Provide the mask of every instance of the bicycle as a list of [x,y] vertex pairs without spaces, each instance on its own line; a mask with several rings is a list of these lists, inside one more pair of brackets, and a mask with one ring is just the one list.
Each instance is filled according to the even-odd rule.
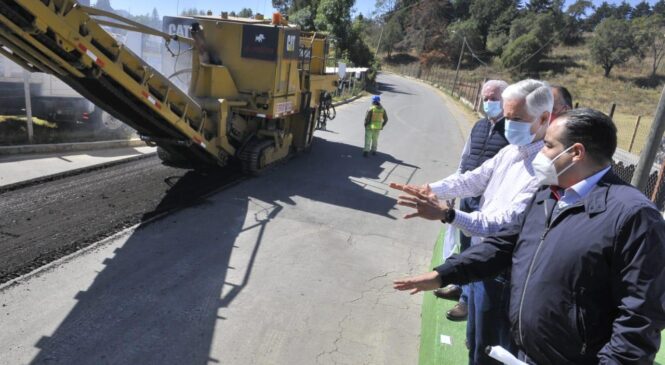
[[332,95],[326,91],[322,97],[319,106],[319,112],[318,116],[316,130],[326,130],[327,125],[327,121],[335,119],[336,115],[336,111],[333,104],[332,99]]

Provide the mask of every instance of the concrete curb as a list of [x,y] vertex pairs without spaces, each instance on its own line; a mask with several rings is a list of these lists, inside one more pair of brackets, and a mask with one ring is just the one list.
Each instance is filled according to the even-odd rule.
[[346,104],[354,101],[364,96],[365,95],[357,95],[355,96],[350,98],[334,103],[333,102],[333,106],[337,106]]
[[43,153],[68,152],[73,151],[84,151],[128,147],[143,147],[147,145],[141,139],[131,139],[129,140],[117,140],[93,142],[67,143],[51,144],[22,145],[12,146],[0,146],[0,155],[34,154]]

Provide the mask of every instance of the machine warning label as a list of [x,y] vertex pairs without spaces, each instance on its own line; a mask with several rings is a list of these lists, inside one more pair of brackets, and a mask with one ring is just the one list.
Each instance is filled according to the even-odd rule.
[[284,51],[283,53],[285,58],[291,59],[298,58],[299,54],[299,47],[300,43],[299,36],[299,30],[286,30],[285,34]]
[[275,112],[276,114],[280,114],[287,113],[293,111],[293,106],[292,102],[288,101],[289,102],[277,103],[275,106]]
[[243,28],[243,34],[241,56],[244,58],[248,58],[271,61],[276,60],[277,54],[279,30],[275,28],[248,25],[244,25]]

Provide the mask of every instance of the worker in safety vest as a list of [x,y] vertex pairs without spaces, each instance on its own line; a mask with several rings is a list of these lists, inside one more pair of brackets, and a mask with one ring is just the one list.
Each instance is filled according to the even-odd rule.
[[365,144],[363,154],[366,158],[371,149],[372,154],[375,155],[376,153],[379,135],[380,132],[386,124],[388,120],[387,113],[380,103],[380,97],[376,95],[372,97],[372,106],[368,111],[365,118]]

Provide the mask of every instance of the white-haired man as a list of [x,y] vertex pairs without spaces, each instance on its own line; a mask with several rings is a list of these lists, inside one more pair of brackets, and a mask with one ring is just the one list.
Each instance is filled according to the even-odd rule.
[[[504,134],[505,126],[501,94],[508,87],[508,83],[502,80],[489,80],[483,84],[481,92],[485,117],[475,123],[465,144],[458,169],[456,174],[461,174],[475,169],[494,156],[503,148],[509,144]],[[459,301],[452,308],[446,312],[446,316],[449,320],[456,321],[466,320],[468,316],[468,305],[469,285],[459,286],[453,284],[446,287],[435,290],[434,295],[440,298]],[[481,196],[461,198],[459,207],[461,211],[469,213],[479,210]],[[460,251],[467,249],[471,243],[471,237],[461,232],[459,233]],[[446,235],[445,247],[453,247],[455,238],[450,235]]]
[[[508,86],[502,93],[505,122],[505,135],[511,146],[502,149],[498,154],[475,169],[460,175],[455,174],[437,182],[422,186],[391,184],[392,187],[408,194],[399,197],[398,204],[416,209],[414,213],[406,214],[406,218],[419,217],[451,224],[472,236],[472,246],[480,243],[484,237],[498,233],[502,227],[513,222],[525,208],[539,186],[531,163],[542,147],[553,105],[553,98],[550,86],[545,82],[529,79]],[[511,350],[512,346],[507,311],[509,292],[509,280],[506,273],[497,277],[470,284],[469,309],[470,316],[467,326],[467,339],[469,350],[469,364],[499,364],[484,353],[486,346],[499,345]],[[470,213],[461,212],[449,207],[442,200],[481,195],[480,210]]]

